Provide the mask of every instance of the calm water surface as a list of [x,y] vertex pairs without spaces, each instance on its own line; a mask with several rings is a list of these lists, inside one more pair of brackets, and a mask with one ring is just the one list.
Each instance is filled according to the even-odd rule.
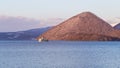
[[120,68],[120,42],[72,42],[66,41],[68,42],[62,41],[54,41],[44,42],[40,43],[36,41],[0,41],[0,68]]

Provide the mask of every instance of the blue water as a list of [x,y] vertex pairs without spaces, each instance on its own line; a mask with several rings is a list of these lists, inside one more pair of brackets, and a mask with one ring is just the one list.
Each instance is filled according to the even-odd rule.
[[67,41],[68,42],[62,41],[54,41],[44,42],[40,43],[36,41],[0,41],[0,68],[120,68],[120,42],[77,42],[71,41],[73,42]]

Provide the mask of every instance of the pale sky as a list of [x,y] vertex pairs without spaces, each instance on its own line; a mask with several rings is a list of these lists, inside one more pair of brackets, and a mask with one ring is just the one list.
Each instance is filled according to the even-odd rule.
[[35,18],[39,19],[40,18],[67,18],[71,16],[75,15],[84,11],[90,11],[100,16],[111,17],[119,17],[120,15],[120,8],[119,10],[120,4],[120,0],[0,0],[0,15],[17,16],[21,16]]
[[[118,18],[120,18],[120,0],[0,0],[0,16],[18,17],[20,17],[33,18],[39,20],[48,19],[61,18],[66,19],[71,17],[82,12],[86,11],[90,11],[97,15],[98,16],[104,19],[104,18],[113,19],[115,20],[116,21],[111,20],[108,21],[113,22],[109,24],[116,24],[116,22],[114,21],[120,22],[118,21],[120,21]],[[6,27],[8,28],[4,28],[6,26],[10,26],[6,24],[6,25],[2,25],[0,22],[0,27],[1,27],[2,26],[3,28],[0,28],[0,29],[0,32],[6,30],[10,28]],[[40,24],[38,23],[36,24],[35,25],[36,25]],[[49,21],[48,22],[50,25]],[[17,26],[13,26],[16,27],[17,27]],[[13,18],[12,20],[14,20]],[[17,25],[17,23],[15,24]],[[35,27],[37,26],[33,26]],[[24,26],[23,28],[25,28]],[[12,25],[11,26],[12,28]]]

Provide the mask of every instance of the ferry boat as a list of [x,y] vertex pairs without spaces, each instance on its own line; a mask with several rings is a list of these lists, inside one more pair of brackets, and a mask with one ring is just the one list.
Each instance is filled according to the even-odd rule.
[[42,37],[38,39],[38,42],[47,41],[49,41],[43,37]]

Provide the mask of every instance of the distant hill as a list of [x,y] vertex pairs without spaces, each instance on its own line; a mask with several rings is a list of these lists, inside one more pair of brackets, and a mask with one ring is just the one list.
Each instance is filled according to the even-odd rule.
[[120,32],[115,30],[113,27],[103,20],[98,17],[94,14],[90,12],[84,12],[82,13],[72,17],[69,19],[54,27],[44,33],[37,38],[37,39],[41,39],[39,38],[44,37],[45,39],[52,40],[74,40],[89,41],[109,41],[116,40],[120,40]]
[[120,23],[114,26],[115,29],[119,29],[120,31]]
[[48,30],[48,29],[52,27],[47,27],[45,28],[40,28],[28,30],[24,31],[12,32],[0,32],[0,40],[35,40],[35,38],[39,36],[41,34]]

